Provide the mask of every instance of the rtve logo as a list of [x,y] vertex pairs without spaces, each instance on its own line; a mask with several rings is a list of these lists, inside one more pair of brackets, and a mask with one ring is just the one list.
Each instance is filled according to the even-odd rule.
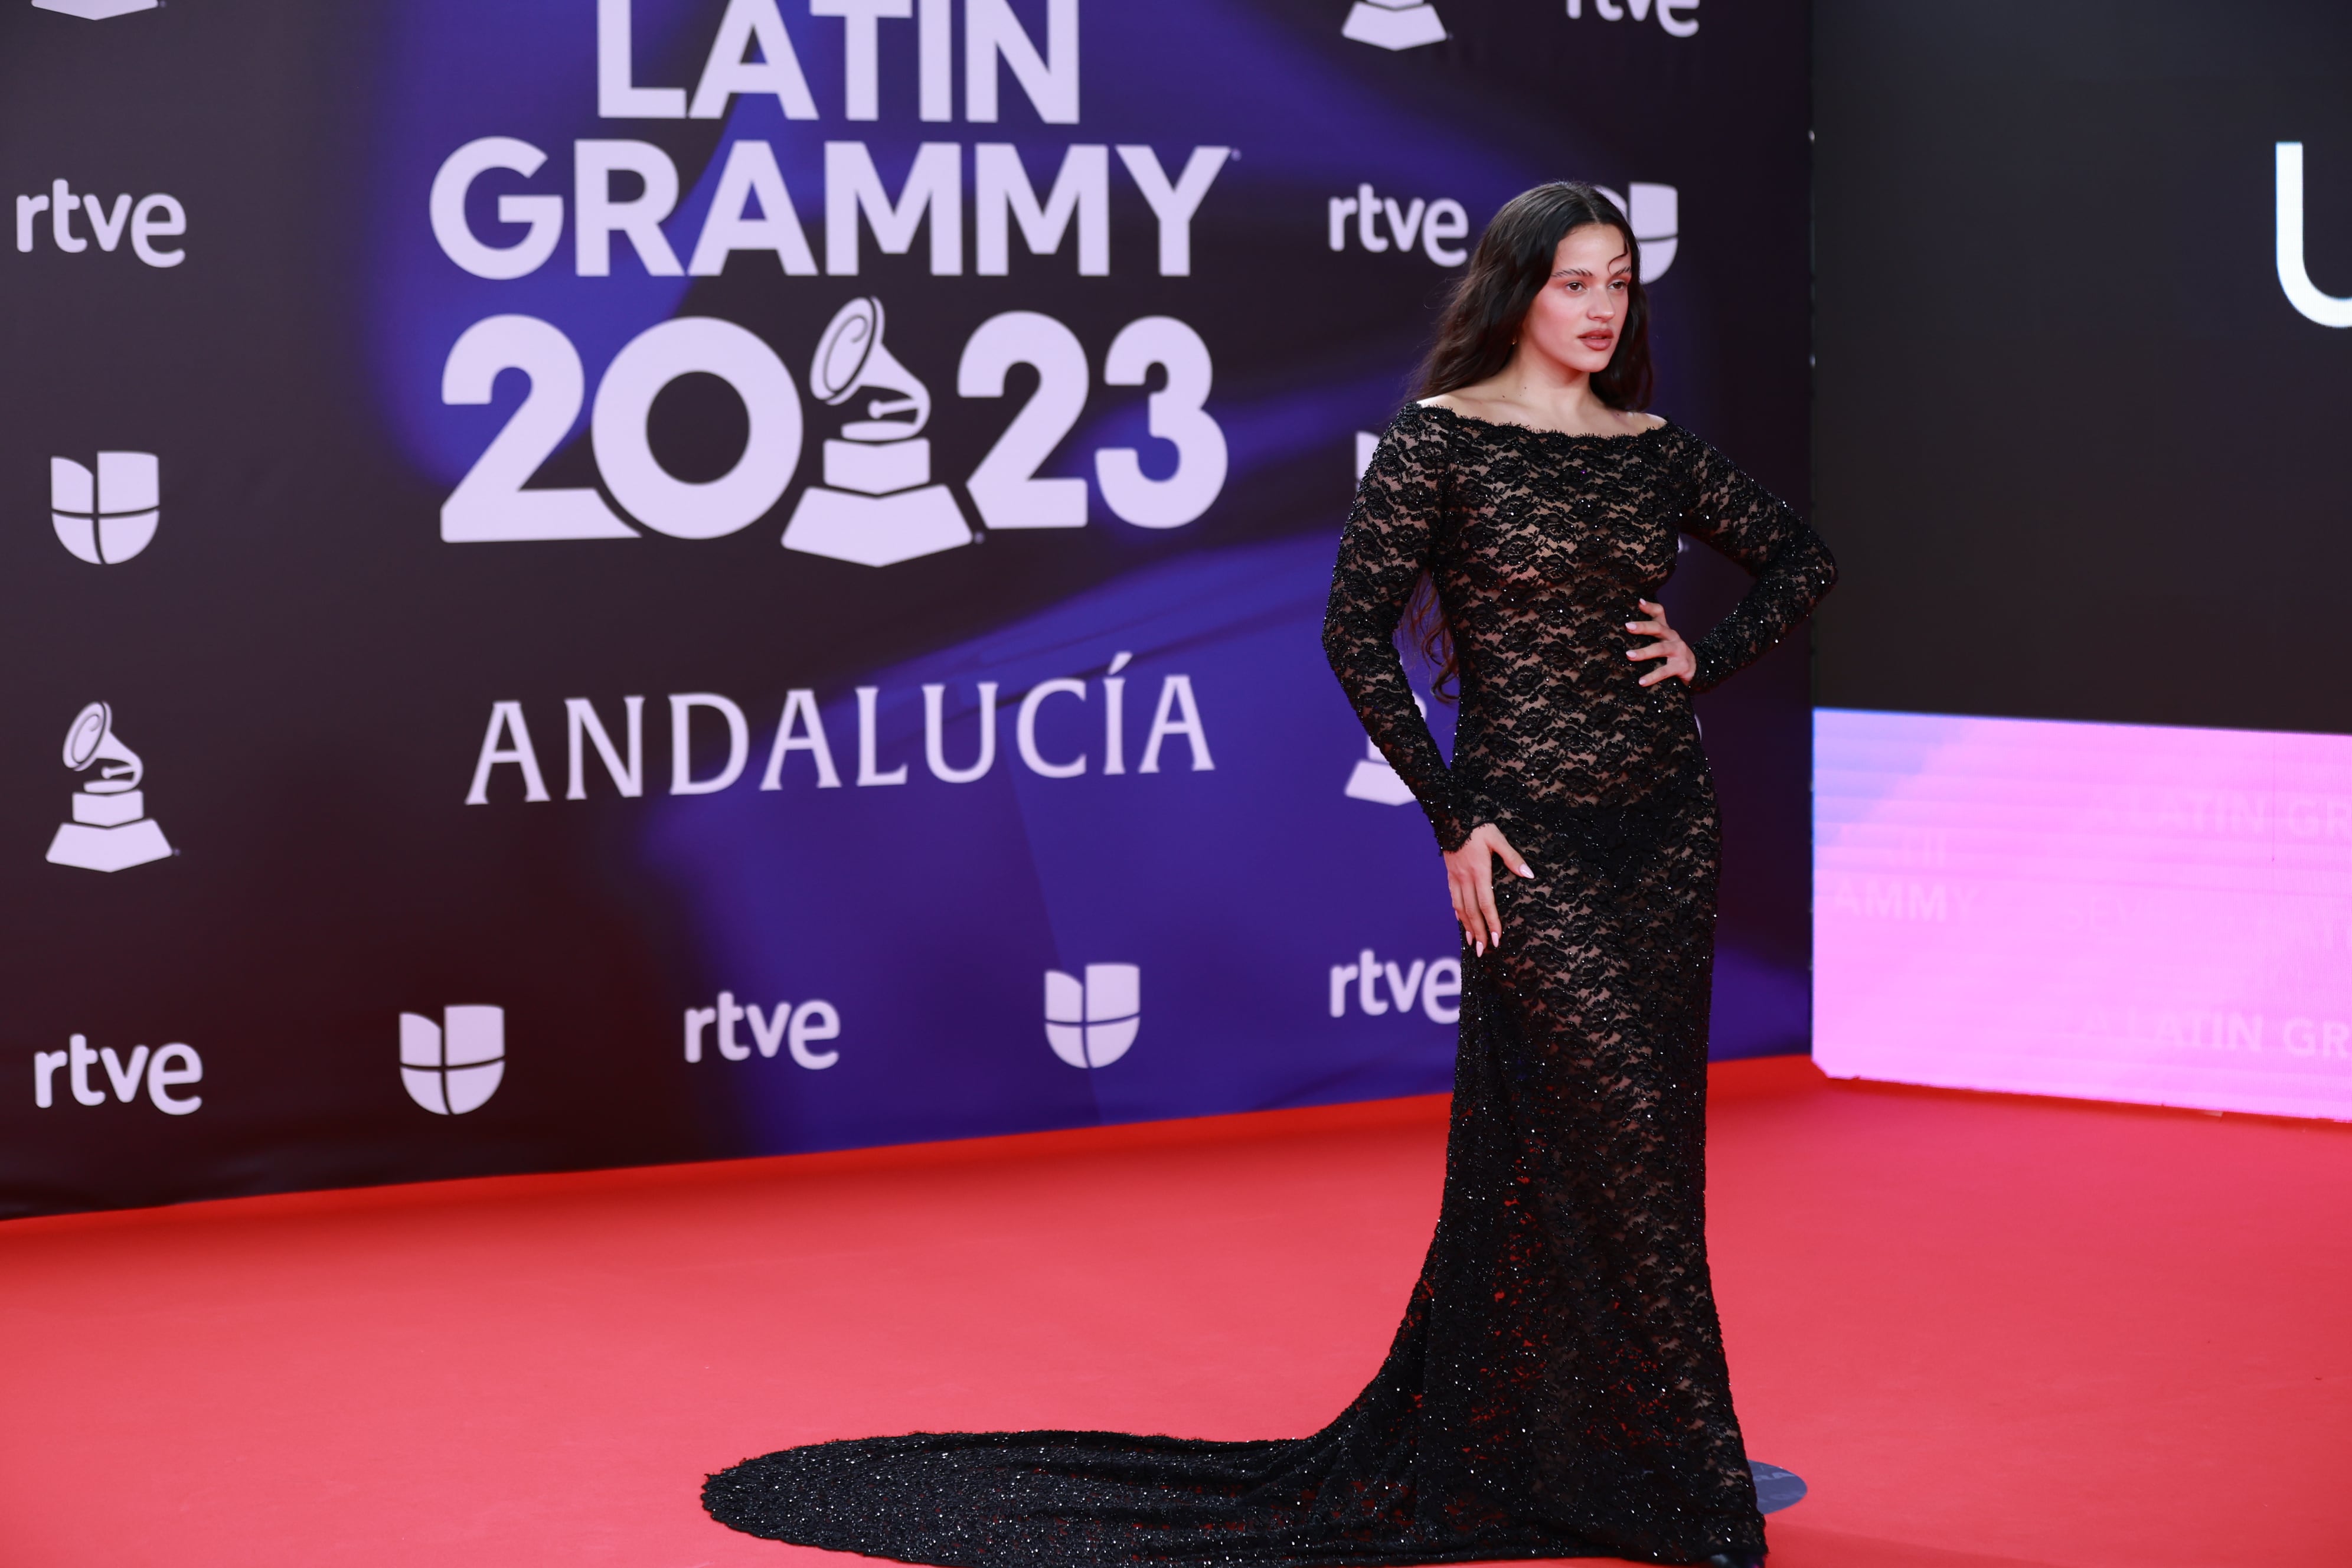
[[[1595,17],[1614,23],[1630,17],[1637,23],[1647,19],[1654,5],[1655,16],[1663,31],[1680,39],[1694,36],[1700,26],[1696,18],[1676,15],[1696,10],[1700,0],[1591,0]],[[1566,0],[1566,16],[1572,20],[1583,16],[1583,0]]]
[[465,1114],[484,1105],[499,1089],[503,1077],[504,1035],[503,1008],[485,1005],[454,1005],[446,1007],[442,1025],[419,1015],[404,1013],[399,1016],[401,1077],[409,1095],[422,1108],[437,1115]]
[[1055,969],[1045,972],[1045,1016],[1046,1039],[1057,1058],[1076,1068],[1100,1068],[1118,1061],[1133,1046],[1139,1030],[1139,967],[1127,963],[1101,963],[1086,965],[1083,979]]
[[[1341,32],[1346,38],[1391,50],[1400,50],[1444,41],[1448,36],[1433,5],[1425,0],[1354,0]],[[1593,16],[1604,21],[1646,21],[1654,11],[1660,26],[1668,35],[1681,39],[1694,36],[1700,26],[1696,18],[1683,14],[1696,10],[1700,0],[1592,0]],[[1584,16],[1584,0],[1565,0],[1565,16],[1573,21]]]
[[[1380,962],[1372,950],[1364,949],[1355,963],[1331,966],[1329,973],[1328,1010],[1331,1018],[1345,1017],[1351,994],[1360,1011],[1369,1016],[1385,1016],[1393,1011],[1399,1017],[1410,1016],[1417,999],[1423,1013],[1433,1022],[1451,1025],[1459,1019],[1459,1006],[1453,1002],[1461,994],[1462,979],[1459,957],[1448,956],[1433,961],[1414,961],[1403,970],[1393,961]],[[1381,994],[1384,981],[1387,995]]]
[[56,1104],[55,1081],[59,1068],[66,1068],[72,1100],[83,1108],[105,1105],[106,1092],[92,1083],[89,1068],[101,1065],[117,1100],[127,1105],[135,1099],[143,1084],[152,1106],[169,1116],[184,1116],[202,1108],[202,1096],[176,1094],[179,1087],[201,1081],[204,1070],[199,1054],[186,1043],[170,1043],[152,1052],[144,1043],[134,1047],[126,1063],[111,1047],[93,1051],[84,1035],[73,1034],[65,1051],[35,1052],[35,1105],[47,1110]]
[[[689,1064],[704,1060],[705,1032],[715,1027],[715,1044],[719,1057],[730,1061],[746,1061],[752,1054],[754,1044],[761,1058],[773,1059],[782,1046],[796,1065],[812,1070],[828,1068],[838,1061],[840,1052],[811,1050],[811,1044],[838,1038],[842,1026],[837,1009],[824,1000],[810,1000],[797,1005],[782,1001],[765,1012],[758,1005],[739,1005],[731,992],[720,991],[712,1008],[687,1008],[684,1016],[684,1055]],[[738,1039],[737,1025],[748,1022],[752,1038],[750,1044]]]
[[[100,253],[114,253],[128,231],[133,253],[149,267],[162,268],[175,268],[187,258],[184,248],[165,248],[154,243],[157,238],[185,235],[188,218],[184,205],[174,197],[159,192],[136,200],[127,193],[117,195],[110,205],[96,195],[73,193],[65,178],[53,179],[48,195],[20,195],[16,197],[16,248],[21,253],[33,253],[39,240],[38,218],[46,212],[50,240],[56,250],[72,255],[89,251],[93,237]],[[73,220],[77,211],[86,218],[90,232],[88,238],[75,232]]]

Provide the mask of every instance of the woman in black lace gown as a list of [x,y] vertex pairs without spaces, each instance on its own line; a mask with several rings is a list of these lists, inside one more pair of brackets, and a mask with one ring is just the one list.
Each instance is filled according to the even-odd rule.
[[[1460,1042],[1442,1211],[1428,1257],[1385,1364],[1333,1425],[1307,1438],[1234,1443],[1074,1431],[914,1436],[831,1443],[771,1454],[709,1478],[704,1501],[720,1521],[772,1539],[953,1568],[1432,1563],[1601,1554],[1654,1563],[1753,1564],[1764,1552],[1762,1525],[1731,1400],[1704,1244],[1704,1094],[1717,856],[1717,818],[1689,699],[1759,657],[1800,623],[1834,578],[1829,554],[1804,523],[1692,434],[1639,413],[1649,379],[1636,244],[1591,186],[1555,184],[1519,196],[1490,225],[1448,311],[1423,401],[1399,415],[1374,456],[1341,543],[1324,635],[1332,664],[1370,732],[1425,808],[1443,849],[1465,942]],[[1392,637],[1420,584],[1459,660],[1461,713],[1454,767],[1446,768],[1416,708]],[[1674,567],[1680,532],[1705,540],[1757,576],[1741,605],[1696,644],[1685,644],[1651,598]]]

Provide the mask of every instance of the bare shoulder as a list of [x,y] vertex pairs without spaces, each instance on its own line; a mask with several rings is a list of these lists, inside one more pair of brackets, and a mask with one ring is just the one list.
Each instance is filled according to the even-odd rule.
[[1645,433],[1663,428],[1670,422],[1664,417],[1644,412],[1637,412],[1633,416],[1640,421],[1639,433]]
[[1419,400],[1417,406],[1442,410],[1462,418],[1491,424],[1526,426],[1538,423],[1531,412],[1502,394],[1501,390],[1490,383],[1475,384]]

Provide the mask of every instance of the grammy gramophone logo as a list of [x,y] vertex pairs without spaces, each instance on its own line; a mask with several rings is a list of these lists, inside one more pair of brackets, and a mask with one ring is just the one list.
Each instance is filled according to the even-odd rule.
[[863,392],[894,394],[867,399],[863,416],[844,423],[840,438],[824,442],[824,484],[805,489],[782,538],[785,548],[872,566],[887,565],[969,543],[973,535],[950,488],[931,481],[929,442],[920,435],[931,412],[929,390],[883,345],[884,310],[877,298],[854,299],[837,312],[820,341],[810,372],[811,389],[826,405],[844,406]]
[[71,820],[58,826],[46,858],[52,864],[110,872],[167,858],[174,852],[157,824],[144,816],[142,760],[114,734],[111,709],[104,702],[92,702],[79,712],[68,731],[63,752],[65,765],[76,773],[97,770],[72,800]]
[[100,20],[158,7],[162,0],[31,0],[34,7],[89,20]]
[[1343,37],[1394,51],[1444,41],[1448,37],[1441,17],[1428,0],[1355,0],[1343,26]]

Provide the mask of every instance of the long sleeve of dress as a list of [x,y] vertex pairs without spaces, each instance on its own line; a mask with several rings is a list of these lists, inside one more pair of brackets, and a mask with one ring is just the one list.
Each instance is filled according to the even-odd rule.
[[1410,689],[1393,637],[1413,589],[1430,562],[1446,484],[1445,427],[1433,420],[1406,416],[1392,424],[1373,454],[1342,537],[1324,623],[1323,642],[1330,665],[1373,742],[1421,804],[1443,848],[1457,849],[1469,835],[1458,793]]
[[1733,611],[1692,646],[1696,666],[1691,689],[1705,692],[1766,654],[1803,620],[1836,582],[1836,565],[1822,541],[1795,511],[1735,467],[1723,454],[1695,437],[1694,485],[1678,525],[1750,572],[1756,580]]

